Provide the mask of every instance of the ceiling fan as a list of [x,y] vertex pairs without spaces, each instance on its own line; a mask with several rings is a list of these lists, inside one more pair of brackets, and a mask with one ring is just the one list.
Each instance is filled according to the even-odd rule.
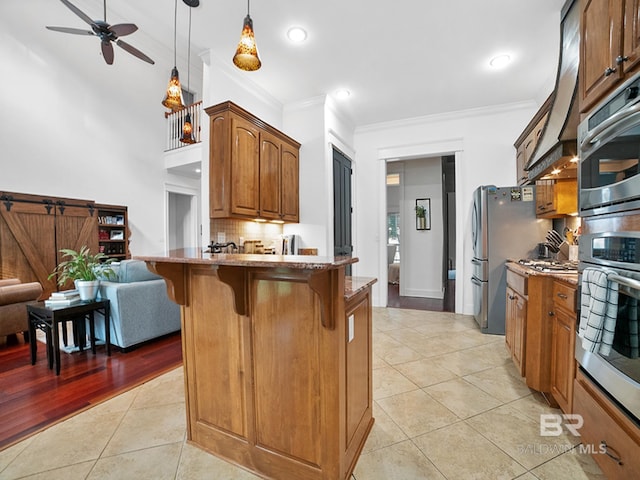
[[59,0],[84,21],[91,26],[91,30],[85,30],[74,28],[65,27],[45,26],[49,30],[79,35],[94,35],[100,37],[102,53],[106,63],[110,65],[113,64],[114,56],[114,52],[112,42],[131,54],[142,60],[151,64],[155,63],[153,60],[136,48],[118,38],[135,32],[138,28],[135,24],[129,23],[110,25],[106,22],[106,0],[104,0],[104,20],[93,20],[77,7],[67,0]]

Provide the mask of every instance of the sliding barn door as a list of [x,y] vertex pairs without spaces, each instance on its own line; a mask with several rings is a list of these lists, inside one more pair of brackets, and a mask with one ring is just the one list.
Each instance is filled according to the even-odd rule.
[[43,287],[42,298],[47,298],[51,292],[57,290],[55,279],[47,279],[61,259],[59,252],[61,248],[79,249],[83,245],[87,245],[94,254],[98,251],[97,214],[92,202],[77,201],[73,202],[55,198],[20,194],[1,193],[0,198],[0,278],[18,278],[23,282],[39,282]]

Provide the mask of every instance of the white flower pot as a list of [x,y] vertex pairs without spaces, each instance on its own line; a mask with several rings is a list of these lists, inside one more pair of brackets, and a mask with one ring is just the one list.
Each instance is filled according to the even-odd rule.
[[96,299],[98,293],[100,280],[87,281],[81,280],[76,280],[75,284],[80,296],[81,301],[92,301]]

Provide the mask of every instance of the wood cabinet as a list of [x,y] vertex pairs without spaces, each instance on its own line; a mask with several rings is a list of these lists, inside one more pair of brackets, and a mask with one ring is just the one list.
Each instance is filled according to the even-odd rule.
[[518,293],[511,287],[507,287],[506,292],[505,344],[508,350],[511,354],[512,359],[518,370],[521,376],[526,377],[525,366],[525,343],[527,300],[523,296]]
[[94,201],[6,192],[0,192],[0,277],[5,278],[16,277],[25,282],[39,282],[43,288],[42,298],[48,298],[50,293],[58,289],[55,279],[48,279],[49,275],[60,261],[64,260],[60,250],[65,249],[79,250],[84,244],[94,253],[98,251],[97,220],[96,207]]
[[580,108],[583,113],[588,111],[596,102],[607,94],[629,75],[637,71],[640,64],[640,2],[636,0],[581,0],[581,31],[579,76],[580,80]]
[[588,449],[608,480],[624,480],[640,478],[640,428],[624,413],[588,378],[578,370],[574,384],[574,413],[582,416],[583,424],[579,431],[583,448]]
[[188,439],[206,450],[256,473],[263,479],[347,480],[353,470],[372,426],[372,331],[371,284],[376,280],[368,279],[346,296],[345,261],[312,257],[306,262],[286,262],[269,255],[237,255],[235,259],[217,259],[186,252],[184,257],[144,257],[150,268],[165,277],[171,297],[182,306],[182,330],[185,376]]
[[551,393],[563,412],[567,414],[572,413],[573,397],[573,384],[576,370],[575,353],[575,340],[577,316],[576,287],[555,279],[553,287],[553,314],[552,318],[551,371]]
[[116,260],[123,260],[131,257],[129,250],[129,240],[130,232],[128,226],[128,208],[125,206],[98,204],[96,206],[98,218],[98,244],[99,251]]
[[551,387],[552,299],[553,278],[543,274],[529,275],[515,264],[507,263],[506,281],[507,285],[507,300],[505,324],[505,341],[514,362],[525,379],[527,386],[544,394],[550,403],[554,403],[550,395]]
[[518,138],[514,144],[516,152],[517,184],[521,185],[529,183],[528,172],[525,168],[532,157],[546,123],[551,103],[551,95],[541,107]]
[[540,218],[557,218],[576,213],[578,209],[577,201],[578,203],[577,178],[571,178],[569,179],[548,179],[536,181],[536,215]]
[[299,143],[254,116],[231,102],[225,102],[205,109],[210,118],[210,199],[209,212],[211,218],[226,218],[261,219],[294,223],[299,221]]

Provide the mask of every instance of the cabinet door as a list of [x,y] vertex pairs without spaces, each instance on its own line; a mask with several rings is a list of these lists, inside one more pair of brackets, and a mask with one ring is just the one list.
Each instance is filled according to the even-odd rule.
[[299,149],[286,143],[282,143],[282,150],[281,179],[281,206],[282,220],[297,223],[299,220]]
[[231,114],[231,137],[232,141],[231,150],[231,213],[253,217],[257,217],[259,212],[259,130],[253,124],[242,118]]
[[572,413],[573,391],[573,382],[575,374],[575,365],[574,356],[575,338],[574,327],[576,320],[575,315],[565,311],[560,308],[556,308],[553,320],[552,347],[551,376],[551,391],[554,398],[564,413]]
[[525,377],[525,341],[527,300],[508,286],[506,292],[507,298],[505,333],[505,343],[507,348],[510,352],[513,360],[521,376]]
[[622,52],[622,38],[623,4],[622,0],[582,0],[582,6],[580,48],[580,83],[581,111],[586,112],[594,103],[611,89],[622,77],[622,68],[616,63],[616,59]]
[[281,147],[280,140],[276,137],[266,132],[260,132],[260,156],[259,185],[260,201],[259,216],[268,219],[280,219],[281,203],[280,191],[281,173]]
[[228,216],[229,212],[230,194],[230,163],[227,156],[230,155],[229,119],[227,115],[221,113],[210,117],[209,178],[209,214],[211,218],[222,218]]
[[514,321],[513,348],[512,357],[516,366],[517,366],[522,377],[526,376],[525,353],[526,332],[527,312],[527,300],[523,297],[514,292],[516,298],[515,305]]
[[640,0],[626,0],[625,5],[624,36],[624,45],[622,59],[623,61],[622,66],[625,76],[635,71],[640,64]]

